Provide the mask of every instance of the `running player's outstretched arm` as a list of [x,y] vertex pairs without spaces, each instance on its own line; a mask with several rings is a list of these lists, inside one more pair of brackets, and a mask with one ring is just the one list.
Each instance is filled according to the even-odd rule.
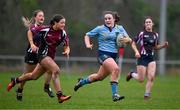
[[68,46],[64,46],[64,51],[65,52],[61,53],[68,57],[70,52],[70,47]]
[[35,52],[37,50],[37,46],[34,44],[33,39],[33,35],[31,31],[32,30],[28,30],[27,35],[29,43],[33,52]]
[[86,47],[87,48],[92,49],[93,45],[92,43],[91,45],[90,37],[86,35],[85,35],[84,39]]
[[158,50],[163,48],[167,48],[169,44],[168,43],[167,41],[162,44],[156,44],[154,49]]
[[135,41],[132,41],[132,42],[131,46],[135,53],[135,56],[136,58],[140,58],[140,54],[137,48]]

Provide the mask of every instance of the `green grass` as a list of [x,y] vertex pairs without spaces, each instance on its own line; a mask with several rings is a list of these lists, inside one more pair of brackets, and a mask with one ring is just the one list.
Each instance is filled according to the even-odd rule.
[[179,96],[180,90],[180,76],[162,76],[164,77],[157,76],[153,87],[152,94],[152,99],[148,101],[144,101],[143,99],[145,83],[140,84],[133,80],[129,81],[131,82],[126,82],[124,76],[122,76],[119,82],[120,95],[125,95],[125,100],[117,102],[112,101],[110,85],[109,84],[109,77],[102,81],[94,83],[90,85],[85,86],[76,92],[73,91],[73,87],[77,80],[77,78],[83,75],[65,74],[61,74],[61,83],[63,91],[66,95],[71,94],[72,96],[71,100],[61,104],[57,103],[57,98],[52,98],[48,97],[46,93],[43,90],[44,76],[35,81],[29,81],[26,85],[24,90],[23,101],[21,102],[17,101],[15,91],[17,87],[15,87],[9,92],[6,91],[6,87],[9,81],[11,76],[18,76],[18,74],[0,73],[0,109],[180,109],[180,94]]

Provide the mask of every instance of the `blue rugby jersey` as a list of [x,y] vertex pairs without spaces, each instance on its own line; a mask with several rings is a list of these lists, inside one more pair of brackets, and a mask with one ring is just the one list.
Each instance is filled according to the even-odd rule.
[[112,29],[111,31],[106,25],[100,25],[102,26],[98,26],[85,34],[90,37],[98,37],[98,45],[99,45],[98,49],[102,51],[105,51],[114,53],[118,53],[118,48],[116,43],[116,39],[118,34],[124,34],[126,36],[128,35],[124,28],[122,27],[124,26],[119,25],[115,25]]

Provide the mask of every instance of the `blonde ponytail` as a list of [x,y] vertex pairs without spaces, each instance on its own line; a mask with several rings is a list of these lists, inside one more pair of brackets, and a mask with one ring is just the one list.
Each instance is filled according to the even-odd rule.
[[28,28],[33,24],[33,20],[32,17],[29,21],[29,18],[22,16],[22,18],[21,19],[25,27]]

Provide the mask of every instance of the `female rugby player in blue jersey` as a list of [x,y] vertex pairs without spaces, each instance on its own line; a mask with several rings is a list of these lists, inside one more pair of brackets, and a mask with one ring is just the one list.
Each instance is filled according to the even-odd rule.
[[[154,50],[158,49],[165,48],[168,46],[168,42],[164,42],[162,45],[158,44],[158,33],[154,32],[153,29],[153,25],[154,25],[153,21],[151,17],[146,17],[144,21],[144,30],[139,33],[138,34],[134,39],[132,43],[132,49],[133,49],[135,53],[135,57],[137,58],[137,72],[132,71],[127,75],[126,80],[128,81],[132,78],[134,78],[140,82],[144,82],[145,77],[147,74],[147,82],[145,90],[144,99],[146,100],[150,98],[151,89],[153,85],[153,81],[155,77],[156,66],[156,62],[154,56]],[[137,48],[136,44],[138,44],[140,45],[140,49]]]
[[[36,53],[38,48],[36,44],[33,41],[33,37],[37,35],[38,32],[34,29],[38,27],[45,26],[43,25],[44,21],[44,12],[41,10],[35,10],[33,13],[33,17],[29,20],[28,18],[24,18],[24,16],[22,19],[24,24],[29,30],[27,31],[27,35],[29,43],[27,50],[26,48],[25,60],[25,64],[24,73],[32,72],[35,68],[38,62],[37,53]],[[47,92],[50,97],[54,97],[54,95],[49,85],[50,85],[50,80],[51,82],[52,75],[48,73],[45,73],[45,78],[44,91]],[[19,85],[17,90],[16,91],[16,96],[17,100],[21,101],[22,100],[22,96],[24,85],[25,87],[25,82],[21,82]]]
[[86,48],[91,49],[93,48],[93,43],[92,45],[89,38],[98,37],[98,46],[99,44],[98,51],[98,61],[100,65],[100,67],[96,74],[95,72],[86,78],[80,78],[74,88],[75,92],[76,91],[81,87],[84,85],[89,84],[94,82],[103,80],[105,78],[109,75],[110,75],[110,82],[112,90],[112,95],[113,101],[117,101],[125,98],[123,97],[125,96],[120,96],[118,93],[118,83],[120,72],[119,68],[117,64],[116,60],[118,56],[118,48],[116,43],[116,39],[118,34],[125,34],[123,35],[128,37],[124,38],[123,37],[123,42],[130,43],[132,40],[129,38],[127,33],[123,27],[123,26],[115,24],[119,21],[119,17],[117,13],[115,12],[110,11],[106,11],[103,15],[104,20],[104,24],[100,26],[98,26],[92,30],[86,33],[85,38],[84,36]]

